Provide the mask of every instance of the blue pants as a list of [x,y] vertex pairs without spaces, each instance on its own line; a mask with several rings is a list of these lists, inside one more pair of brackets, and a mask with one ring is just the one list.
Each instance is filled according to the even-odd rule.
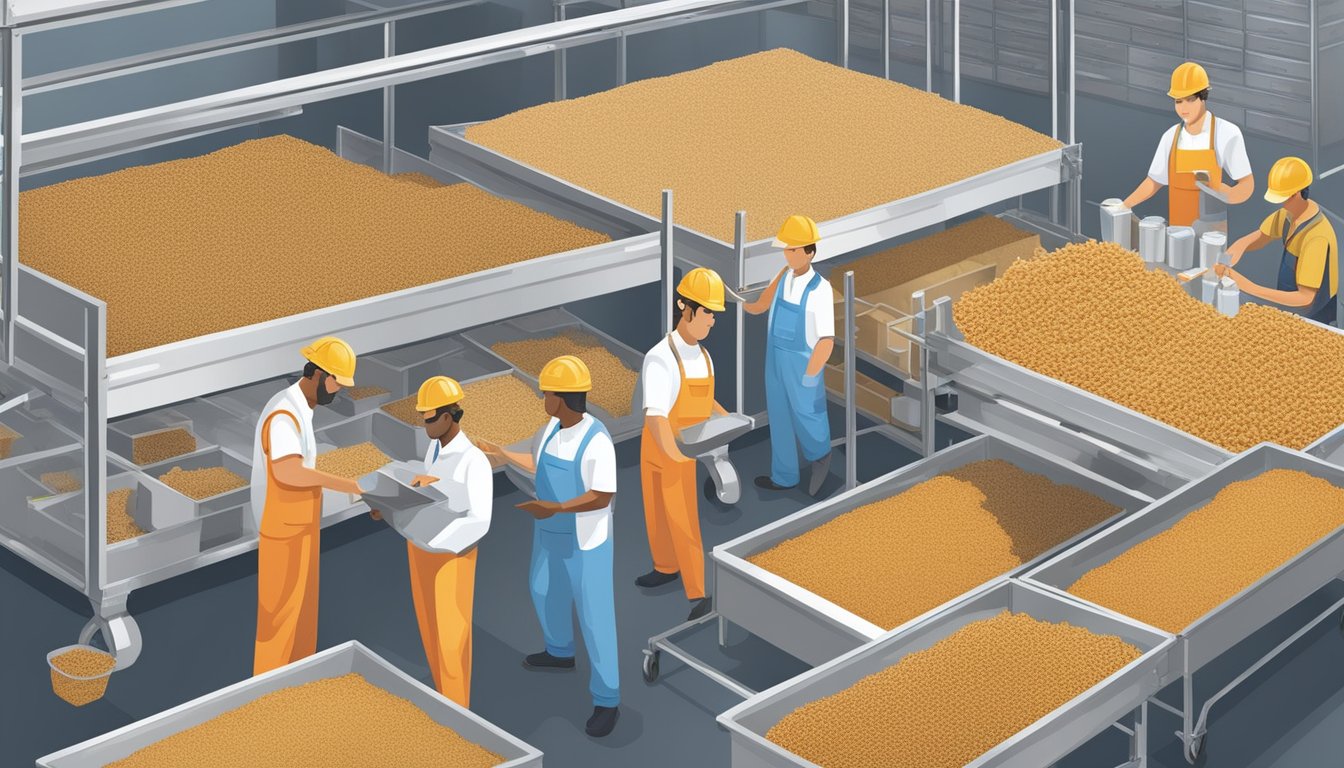
[[820,376],[804,381],[808,357],[795,352],[772,349],[767,351],[765,383],[771,447],[771,480],[778,486],[795,486],[800,481],[796,442],[801,445],[804,458],[809,462],[821,459],[831,451],[831,433],[826,407],[825,389]]
[[579,623],[591,665],[590,690],[595,706],[616,707],[619,703],[619,683],[613,577],[613,543],[611,537],[592,550],[580,550],[574,532],[548,532],[534,525],[533,547],[529,578],[532,597],[544,637],[546,652],[556,657],[567,658],[575,656],[573,610],[576,605]]

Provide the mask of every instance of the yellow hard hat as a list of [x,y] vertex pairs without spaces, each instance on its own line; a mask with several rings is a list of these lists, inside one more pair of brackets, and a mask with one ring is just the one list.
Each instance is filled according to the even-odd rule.
[[1269,173],[1268,188],[1264,196],[1269,203],[1280,204],[1310,185],[1313,179],[1313,174],[1309,165],[1299,157],[1284,157],[1275,162]]
[[565,355],[553,359],[544,366],[539,377],[539,387],[544,392],[568,393],[575,392],[589,392],[592,388],[592,382],[589,370],[582,360],[572,355]]
[[418,390],[416,410],[422,413],[429,413],[450,405],[460,402],[465,396],[463,389],[458,381],[446,376],[435,376],[425,381]]
[[304,358],[329,374],[342,386],[354,386],[353,378],[356,367],[356,355],[351,346],[343,340],[336,337],[323,337],[300,351]]
[[677,288],[677,293],[687,298],[714,312],[725,312],[725,288],[724,281],[718,273],[711,269],[700,267],[691,270],[684,275]]
[[785,221],[772,245],[777,248],[796,248],[816,244],[821,239],[817,225],[811,218],[800,215],[792,215]]
[[1184,62],[1173,71],[1171,78],[1171,86],[1168,95],[1174,99],[1183,99],[1201,91],[1210,88],[1210,82],[1206,70],[1200,65],[1194,62]]

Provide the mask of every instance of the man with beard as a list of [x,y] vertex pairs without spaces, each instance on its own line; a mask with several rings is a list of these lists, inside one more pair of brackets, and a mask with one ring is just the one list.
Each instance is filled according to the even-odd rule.
[[315,470],[317,448],[313,425],[314,407],[330,405],[342,387],[352,386],[356,362],[354,350],[340,338],[323,337],[300,352],[307,361],[300,380],[273,397],[262,412],[254,443],[252,485],[252,514],[258,529],[258,607],[253,674],[261,674],[311,655],[316,649],[322,489],[358,495],[363,492],[356,481]]

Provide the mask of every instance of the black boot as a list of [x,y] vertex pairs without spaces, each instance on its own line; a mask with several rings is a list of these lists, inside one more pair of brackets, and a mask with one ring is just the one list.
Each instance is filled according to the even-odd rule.
[[587,722],[585,731],[588,735],[595,738],[602,738],[611,733],[615,726],[619,717],[619,710],[615,707],[609,707],[595,706],[593,713]]
[[558,669],[571,670],[576,666],[574,657],[563,658],[553,656],[544,650],[543,652],[528,655],[523,661],[523,667],[533,669]]
[[645,589],[659,587],[672,582],[679,578],[679,573],[675,572],[671,573],[664,573],[656,570],[654,570],[637,578],[635,582],[637,586]]
[[697,601],[689,615],[687,621],[694,621],[703,617],[709,613],[712,609],[712,598],[708,597],[704,597]]

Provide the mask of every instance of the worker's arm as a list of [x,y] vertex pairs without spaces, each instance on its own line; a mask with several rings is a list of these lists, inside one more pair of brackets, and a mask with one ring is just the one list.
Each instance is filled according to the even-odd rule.
[[[465,480],[468,507],[465,515],[453,520],[438,534],[427,543],[426,550],[460,554],[477,543],[488,531],[492,516],[493,492],[493,476],[488,461],[484,461],[478,456],[470,459],[471,463],[467,468]],[[444,481],[435,483],[438,490],[447,495],[451,490]]]
[[1162,189],[1163,185],[1149,177],[1146,177],[1131,194],[1123,200],[1124,207],[1132,209],[1146,201],[1155,195],[1158,191]]
[[1272,242],[1273,238],[1258,230],[1235,241],[1227,250],[1230,265],[1236,265],[1246,252],[1257,250]]
[[1226,197],[1229,204],[1240,204],[1246,201],[1253,195],[1255,188],[1254,175],[1248,175],[1236,181],[1232,186],[1222,182],[1213,189]]
[[1309,306],[1315,298],[1318,289],[1312,287],[1299,285],[1296,291],[1285,291],[1268,288],[1257,284],[1239,273],[1229,269],[1225,272],[1236,281],[1241,291],[1255,297],[1283,306],[1296,308]]
[[753,315],[759,315],[768,310],[773,300],[779,284],[787,270],[779,272],[756,300],[742,304],[746,312]]
[[610,505],[615,492],[604,492],[591,490],[579,496],[564,502],[551,502],[538,500],[525,502],[517,505],[519,509],[530,512],[540,519],[544,519],[555,514],[579,513],[600,510]]
[[690,460],[681,451],[675,440],[675,434],[667,417],[650,414],[646,416],[645,423],[653,436],[656,444],[661,452],[674,461],[685,461]]
[[478,448],[489,457],[500,459],[529,474],[535,473],[536,465],[534,456],[529,453],[511,451],[495,444],[478,439],[474,442]]
[[305,467],[301,455],[290,455],[271,462],[271,471],[277,482],[283,486],[296,489],[304,489],[318,487],[325,488],[335,491],[358,495],[363,492],[356,480],[341,477]]
[[820,375],[826,363],[830,358],[834,349],[834,337],[819,338],[817,345],[813,350],[806,369],[806,375],[810,377],[815,377]]

